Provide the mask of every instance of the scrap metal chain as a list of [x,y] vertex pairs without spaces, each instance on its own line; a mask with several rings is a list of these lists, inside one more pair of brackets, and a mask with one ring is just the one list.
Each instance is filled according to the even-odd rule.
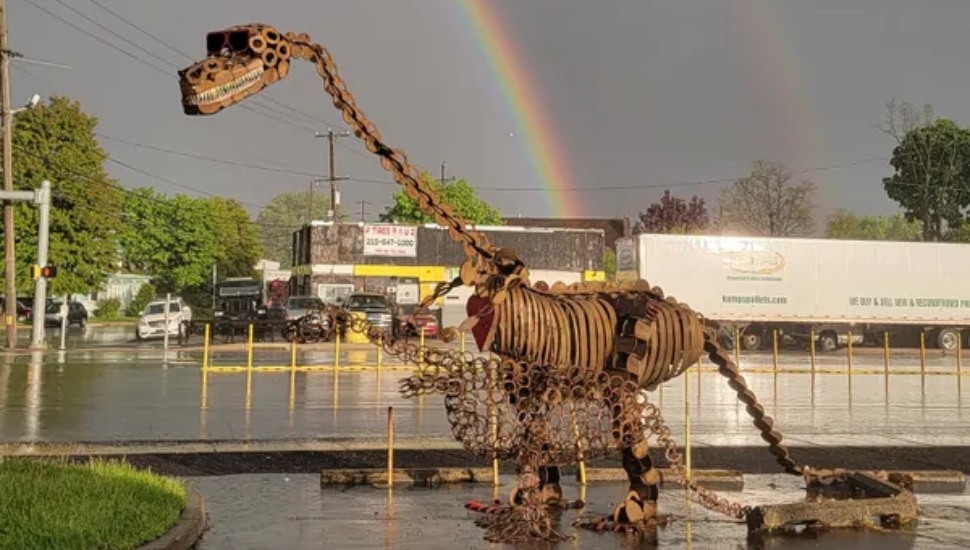
[[714,492],[698,485],[696,481],[688,476],[684,458],[663,418],[659,409],[651,403],[644,402],[644,419],[648,429],[656,436],[658,444],[664,449],[669,468],[674,473],[677,483],[688,489],[698,503],[706,508],[737,519],[742,519],[747,515],[751,508],[720,496]]
[[746,410],[753,420],[754,426],[758,428],[764,441],[768,443],[770,453],[776,457],[776,462],[783,467],[786,473],[802,476],[807,475],[812,469],[807,466],[797,464],[790,456],[789,452],[782,442],[783,438],[782,434],[774,430],[774,421],[767,414],[755,395],[747,386],[745,379],[730,357],[716,342],[716,337],[712,330],[707,332],[705,339],[705,348],[711,361],[717,365],[720,374],[728,379],[728,384],[736,393],[739,400],[746,406]]
[[301,36],[292,43],[302,52],[309,52],[308,59],[316,64],[316,70],[324,81],[324,88],[331,96],[335,107],[341,111],[344,121],[353,126],[355,135],[363,140],[368,150],[380,157],[382,167],[393,174],[395,181],[402,186],[409,197],[416,201],[424,212],[431,212],[436,223],[447,228],[451,238],[462,245],[466,255],[470,259],[478,257],[491,259],[497,249],[482,232],[469,228],[472,224],[466,219],[456,214],[450,206],[441,202],[436,193],[425,183],[421,182],[419,173],[409,164],[406,154],[398,149],[392,149],[383,142],[380,132],[357,105],[353,95],[339,75],[337,68],[328,49],[321,45],[310,42],[308,37]]

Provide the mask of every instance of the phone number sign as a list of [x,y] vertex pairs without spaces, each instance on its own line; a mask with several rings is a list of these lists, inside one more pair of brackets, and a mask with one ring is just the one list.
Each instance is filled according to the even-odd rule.
[[364,238],[363,255],[370,256],[416,257],[417,227],[411,226],[389,225],[364,225]]

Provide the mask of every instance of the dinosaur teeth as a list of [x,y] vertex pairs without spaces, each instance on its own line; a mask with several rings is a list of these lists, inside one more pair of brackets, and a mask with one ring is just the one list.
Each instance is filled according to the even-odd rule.
[[194,105],[207,104],[221,101],[232,95],[250,87],[260,80],[264,72],[264,68],[260,67],[232,81],[198,94],[193,95],[185,101],[189,104]]

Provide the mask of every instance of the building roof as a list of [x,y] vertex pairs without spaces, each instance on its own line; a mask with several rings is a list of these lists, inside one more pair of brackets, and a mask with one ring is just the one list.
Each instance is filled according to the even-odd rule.
[[502,219],[506,224],[516,226],[579,229],[599,229],[605,232],[605,246],[613,248],[617,239],[624,235],[624,228],[627,221],[623,219],[601,218],[543,218],[521,217],[508,217]]

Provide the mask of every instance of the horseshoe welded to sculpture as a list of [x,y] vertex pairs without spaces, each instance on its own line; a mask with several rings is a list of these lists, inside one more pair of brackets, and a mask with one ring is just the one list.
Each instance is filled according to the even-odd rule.
[[409,163],[404,153],[387,145],[340,78],[329,51],[304,34],[282,33],[271,26],[255,22],[207,34],[207,58],[179,72],[184,112],[189,115],[213,115],[287,77],[293,58],[314,63],[326,90],[345,121],[412,198],[463,247],[466,259],[456,280],[442,284],[422,302],[422,308],[461,284],[475,288],[467,305],[468,319],[457,329],[445,329],[445,339],[453,339],[459,331],[471,331],[480,350],[494,353],[492,358],[440,348],[422,348],[391,336],[338,308],[334,315],[351,329],[362,333],[390,354],[419,365],[418,371],[401,382],[406,397],[428,392],[442,393],[455,437],[474,453],[518,460],[518,482],[505,507],[469,503],[469,509],[489,512],[486,539],[505,541],[562,537],[553,529],[549,508],[567,505],[559,485],[560,465],[620,451],[630,482],[628,494],[611,516],[579,521],[575,525],[596,530],[641,531],[657,524],[658,473],[647,451],[649,435],[655,435],[679,481],[705,506],[736,518],[745,518],[750,508],[726,500],[686,479],[683,461],[658,409],[647,401],[645,393],[682,374],[706,353],[746,406],[769,449],[786,472],[799,475],[809,471],[791,460],[778,432],[728,355],[716,344],[715,333],[698,313],[642,280],[626,283],[530,284],[527,268],[512,250],[498,248],[439,198]]

